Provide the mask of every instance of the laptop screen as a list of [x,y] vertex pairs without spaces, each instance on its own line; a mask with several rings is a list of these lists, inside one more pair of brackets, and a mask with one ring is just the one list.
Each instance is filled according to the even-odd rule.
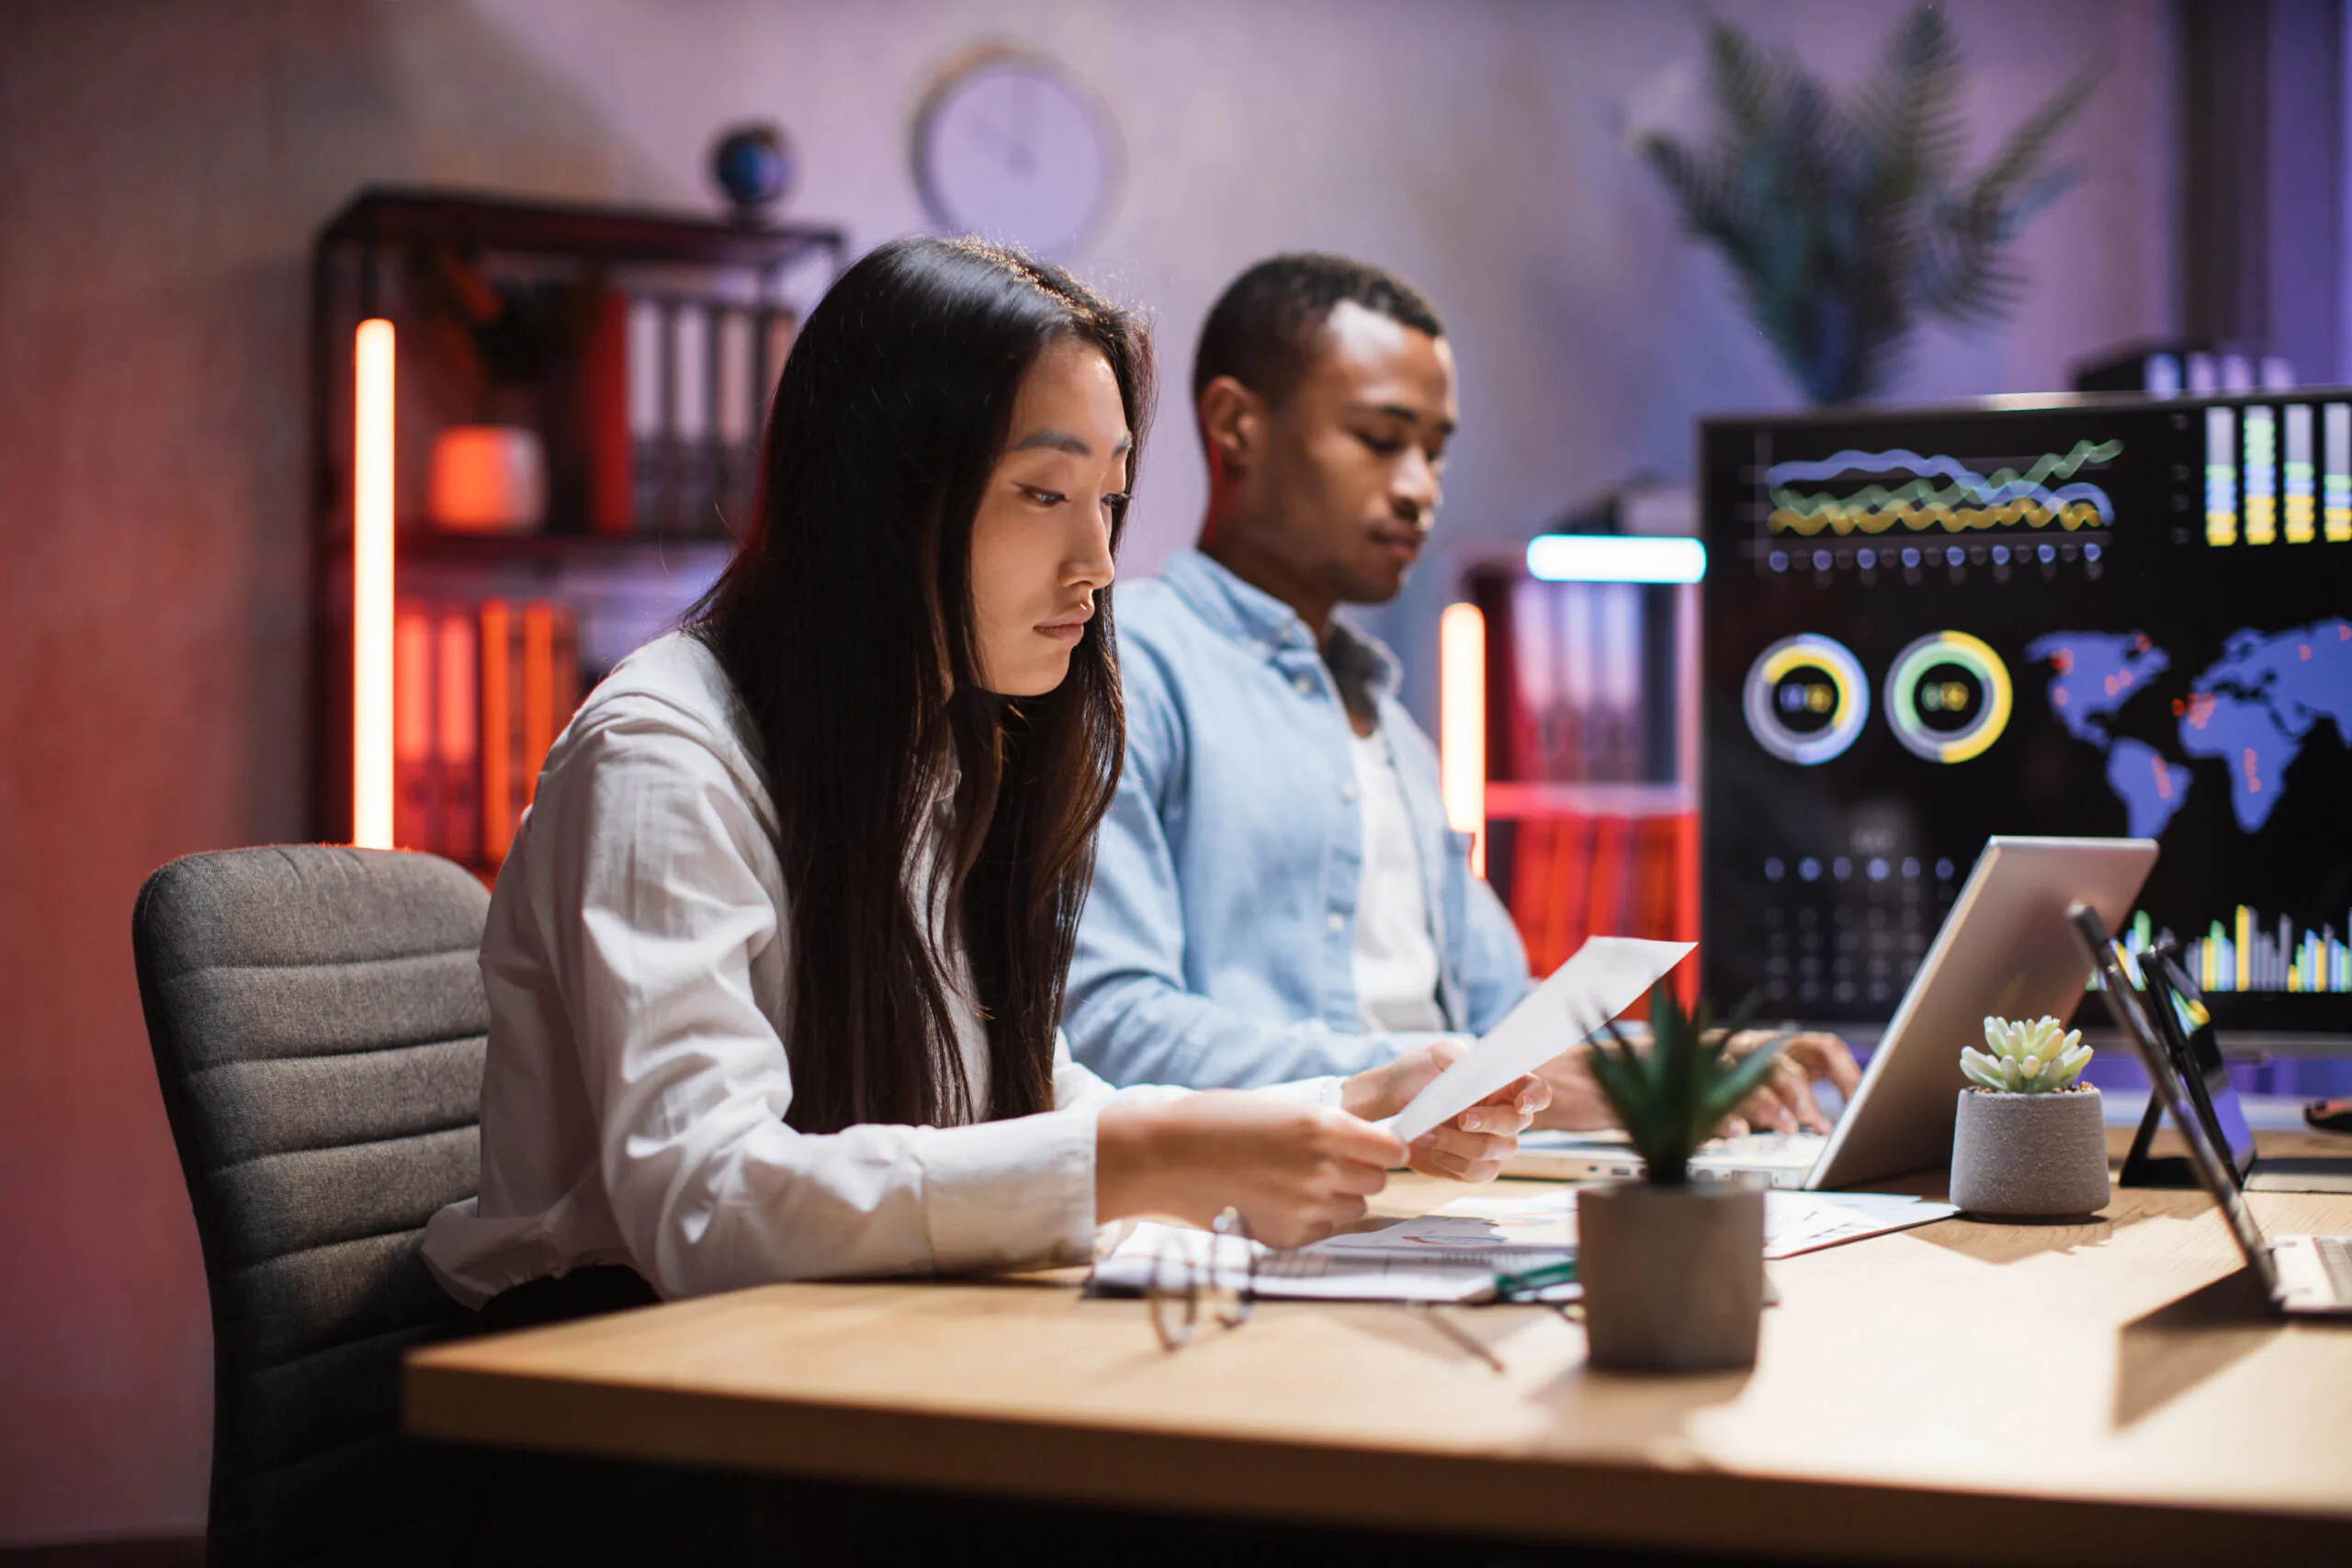
[[2146,1011],[2145,999],[2124,968],[2116,946],[2096,911],[2080,905],[2073,911],[2073,920],[2102,982],[2102,996],[2116,1024],[2140,1055],[2162,1103],[2188,1146],[2191,1164],[2202,1184],[2219,1205],[2236,1242],[2272,1294],[2277,1295],[2278,1279],[2266,1240],[2245,1202],[2237,1181],[2207,1126],[2190,1104],[2187,1087],[2168,1051],[2158,1039]]

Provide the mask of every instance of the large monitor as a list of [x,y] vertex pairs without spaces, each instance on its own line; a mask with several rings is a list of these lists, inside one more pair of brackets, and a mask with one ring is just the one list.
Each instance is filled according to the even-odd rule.
[[2234,1042],[2283,1048],[2352,1039],[2352,389],[2310,389],[2207,400],[2078,396],[1972,407],[1705,422],[1700,437],[1704,533],[1702,960],[1705,993],[1727,1000],[1760,990],[1769,1014],[1852,1027],[1886,1020],[1978,852],[1992,833],[2154,837],[2163,853],[2122,939],[2135,953],[2172,935],[2219,1028]]

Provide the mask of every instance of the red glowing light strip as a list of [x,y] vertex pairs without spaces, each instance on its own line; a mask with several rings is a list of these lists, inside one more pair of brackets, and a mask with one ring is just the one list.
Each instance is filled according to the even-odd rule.
[[1487,803],[1486,629],[1482,612],[1474,604],[1459,602],[1443,610],[1440,626],[1440,741],[1442,790],[1450,828],[1473,835],[1471,866],[1474,875],[1485,875]]
[[361,322],[356,333],[353,581],[353,842],[359,847],[391,848],[393,843],[394,328],[388,320],[373,319]]

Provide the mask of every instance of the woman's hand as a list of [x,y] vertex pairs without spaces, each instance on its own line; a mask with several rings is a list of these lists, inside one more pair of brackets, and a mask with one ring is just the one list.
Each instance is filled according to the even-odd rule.
[[[1550,1101],[1551,1090],[1539,1077],[1521,1077],[1416,1140],[1408,1147],[1409,1168],[1422,1174],[1474,1182],[1491,1180],[1499,1173],[1501,1163],[1516,1152],[1518,1135]],[[1393,1115],[1404,1109],[1419,1092],[1471,1048],[1470,1042],[1442,1040],[1406,1053],[1388,1064],[1351,1077],[1343,1087],[1342,1106],[1368,1122]]]
[[1208,1091],[1161,1103],[1109,1107],[1097,1119],[1096,1210],[1098,1220],[1157,1213],[1204,1226],[1227,1206],[1238,1209],[1256,1238],[1276,1247],[1295,1247],[1324,1238],[1366,1213],[1366,1199],[1385,1187],[1388,1167],[1404,1161],[1407,1148],[1399,1140],[1342,1110],[1305,1106],[1241,1092]]

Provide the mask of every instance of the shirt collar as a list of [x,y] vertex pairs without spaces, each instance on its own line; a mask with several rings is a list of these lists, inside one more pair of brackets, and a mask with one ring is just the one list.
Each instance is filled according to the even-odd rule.
[[[1163,565],[1159,577],[1214,629],[1270,657],[1287,648],[1318,651],[1313,632],[1288,604],[1244,581],[1195,547],[1182,552]],[[1342,677],[1357,679],[1377,697],[1393,696],[1401,678],[1401,667],[1392,651],[1378,639],[1335,615],[1330,622],[1329,660]]]

